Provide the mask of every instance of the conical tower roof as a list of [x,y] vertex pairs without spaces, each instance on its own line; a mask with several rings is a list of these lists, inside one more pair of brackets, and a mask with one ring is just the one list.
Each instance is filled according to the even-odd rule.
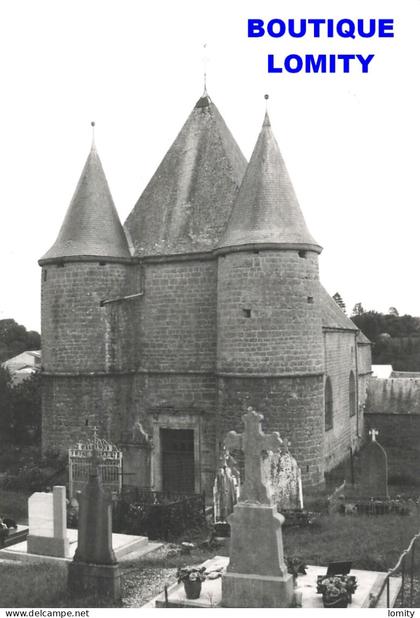
[[137,255],[165,255],[208,251],[214,248],[222,236],[246,167],[246,161],[238,146],[215,105],[205,91],[196,104],[183,127],[139,199],[125,224]]
[[40,263],[65,258],[74,258],[91,257],[110,258],[114,260],[131,258],[126,237],[115,207],[103,169],[99,156],[93,144],[89,154],[57,239],[49,251],[41,258]]
[[224,236],[218,248],[242,248],[246,246],[261,245],[272,247],[307,249],[321,252],[321,248],[309,233],[276,140],[272,132],[270,121],[266,113],[261,131],[249,163]]

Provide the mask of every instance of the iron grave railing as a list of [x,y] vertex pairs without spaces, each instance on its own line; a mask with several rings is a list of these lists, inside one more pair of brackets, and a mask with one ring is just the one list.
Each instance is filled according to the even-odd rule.
[[151,539],[172,539],[186,531],[190,531],[195,528],[203,526],[206,520],[205,501],[205,494],[185,494],[173,492],[158,492],[135,487],[123,487],[122,494],[113,504],[113,521],[114,531],[140,535],[146,535]]
[[[397,606],[410,608],[414,606],[415,600],[415,580],[416,568],[420,572],[420,563],[419,559],[420,553],[418,547],[420,540],[420,532],[412,538],[408,547],[403,551],[394,567],[389,570],[377,592],[371,599],[370,607],[379,607],[380,602],[384,594],[386,595],[386,607],[388,608]],[[396,576],[401,577],[401,586],[396,599],[391,599],[391,578]],[[393,605],[390,604],[393,600]]]
[[102,480],[103,487],[111,493],[115,492],[120,494],[122,489],[122,452],[113,444],[104,439],[98,438],[96,431],[96,427],[92,438],[85,441],[79,441],[74,447],[69,449],[69,492],[70,498],[75,497],[78,491],[82,491],[89,478],[94,466],[97,466]]

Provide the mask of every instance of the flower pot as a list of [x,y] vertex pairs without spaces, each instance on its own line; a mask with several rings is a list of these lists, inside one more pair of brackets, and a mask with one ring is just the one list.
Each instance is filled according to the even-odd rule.
[[189,580],[184,580],[184,586],[186,597],[189,599],[196,599],[200,597],[202,583],[200,579],[197,579],[192,581],[188,579]]
[[333,597],[323,594],[323,604],[324,608],[347,608],[348,603],[349,601],[347,593],[337,597]]

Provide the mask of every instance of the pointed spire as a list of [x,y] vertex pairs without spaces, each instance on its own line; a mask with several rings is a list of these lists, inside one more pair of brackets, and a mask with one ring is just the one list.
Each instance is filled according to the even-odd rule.
[[136,255],[165,255],[208,251],[214,249],[222,235],[246,167],[246,161],[238,146],[215,105],[207,94],[200,98],[126,221],[125,226],[135,248]]
[[[239,248],[250,245],[267,245],[271,247],[306,249],[320,253],[322,249],[316,242],[308,231],[283,159],[272,131],[268,111],[266,111],[261,131],[246,171],[223,238],[219,244],[218,248],[234,247]],[[266,101],[269,95],[265,95]]]
[[[131,258],[126,237],[117,213],[94,141],[94,135],[92,131],[92,146],[70,205],[68,209],[57,239],[51,249],[41,258],[40,263],[63,258],[88,257],[110,258],[114,260]],[[91,122],[92,130],[95,124]]]

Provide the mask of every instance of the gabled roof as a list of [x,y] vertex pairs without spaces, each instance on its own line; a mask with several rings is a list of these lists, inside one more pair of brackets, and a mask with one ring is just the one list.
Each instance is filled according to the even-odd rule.
[[136,255],[164,255],[207,251],[212,250],[220,239],[230,215],[231,209],[246,167],[246,161],[238,146],[215,105],[206,92],[198,101],[176,139],[169,149],[126,221],[125,226],[131,239]]
[[263,125],[249,163],[225,233],[218,247],[222,248],[261,244],[277,246],[285,248],[298,248],[314,250],[319,253],[321,248],[309,233],[276,140],[272,132],[268,114],[266,113]]
[[41,258],[40,263],[61,258],[88,257],[107,257],[116,259],[131,258],[126,237],[117,213],[97,151],[93,144],[73,197],[56,241],[49,251]]
[[320,283],[320,294],[321,310],[322,324],[323,328],[340,329],[358,331],[357,327],[350,318],[348,318],[344,312],[332,298]]

